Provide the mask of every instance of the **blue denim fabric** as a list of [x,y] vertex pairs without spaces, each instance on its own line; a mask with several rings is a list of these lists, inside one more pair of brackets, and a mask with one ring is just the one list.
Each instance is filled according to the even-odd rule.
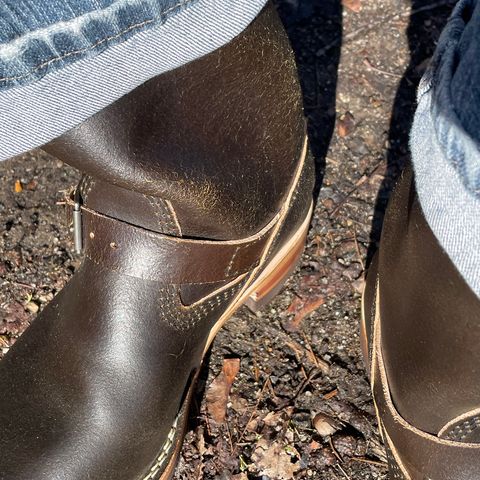
[[456,6],[448,23],[441,36],[433,59],[431,68],[425,79],[423,89],[428,84],[433,96],[431,105],[436,135],[446,154],[448,161],[453,165],[465,187],[473,194],[480,195],[480,144],[478,143],[480,122],[480,7],[475,0],[460,0]]
[[[15,24],[21,36],[17,38],[12,30],[0,32],[4,39],[13,39],[0,45],[0,68],[4,68],[4,79],[0,87],[0,160],[44,144],[69,130],[151,78],[201,57],[224,45],[242,32],[255,19],[268,0],[114,0],[5,0],[0,5],[0,17],[3,22]],[[59,5],[53,17],[43,3]],[[83,6],[83,15],[77,16],[78,10],[69,10],[68,5]],[[36,15],[27,14],[26,5],[36,5]],[[53,19],[65,18],[67,20],[53,23]],[[10,12],[16,12],[16,17],[9,17]]]
[[[417,194],[426,219],[437,239],[471,289],[480,299],[480,173],[479,124],[477,120],[480,112],[480,103],[477,72],[480,72],[480,56],[470,58],[470,51],[480,52],[480,19],[476,0],[460,0],[440,38],[430,69],[422,80],[418,93],[418,105],[412,129],[410,142]],[[471,81],[476,78],[477,84],[476,89],[471,89]],[[461,64],[468,60],[470,69]]]
[[4,0],[0,5],[0,90],[31,82],[78,60],[97,55],[111,46],[124,41],[139,32],[162,24],[169,18],[194,4],[198,0],[21,0]]

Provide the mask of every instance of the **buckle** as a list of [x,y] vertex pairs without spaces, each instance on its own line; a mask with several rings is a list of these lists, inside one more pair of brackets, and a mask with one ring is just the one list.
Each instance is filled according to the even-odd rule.
[[81,202],[81,197],[78,185],[74,192],[73,201],[74,202],[73,209],[73,231],[74,249],[76,254],[81,254],[83,250],[83,232]]

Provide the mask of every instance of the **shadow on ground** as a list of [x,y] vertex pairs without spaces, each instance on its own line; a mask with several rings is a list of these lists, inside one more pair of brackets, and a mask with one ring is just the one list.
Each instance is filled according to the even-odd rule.
[[409,160],[409,134],[413,120],[416,104],[416,93],[419,82],[434,52],[437,41],[456,1],[441,3],[433,3],[429,0],[411,0],[411,11],[407,33],[410,56],[410,61],[401,80],[394,100],[388,137],[387,168],[385,177],[378,193],[372,225],[366,264],[369,265],[377,249],[380,238],[385,210],[392,190],[400,173],[405,165]]
[[327,0],[320,2],[316,0],[305,0],[297,2],[277,1],[278,9],[284,23],[297,59],[298,70],[304,97],[304,107],[308,122],[308,131],[311,150],[315,159],[317,173],[316,179],[315,198],[321,186],[325,170],[325,160],[334,130],[336,111],[335,104],[339,62],[340,58],[342,35],[342,8],[340,0]]

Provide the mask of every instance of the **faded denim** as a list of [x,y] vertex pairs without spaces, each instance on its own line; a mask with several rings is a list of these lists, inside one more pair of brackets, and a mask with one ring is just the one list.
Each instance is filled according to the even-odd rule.
[[122,42],[139,32],[165,23],[170,17],[195,4],[198,0],[58,0],[54,1],[36,0],[6,0],[0,4],[0,90],[31,82],[42,77],[49,72],[54,72],[80,59],[92,57],[101,53],[111,46]]
[[[426,219],[438,240],[472,290],[480,297],[480,168],[479,127],[480,99],[479,94],[480,56],[470,59],[471,51],[480,54],[480,8],[474,0],[461,0],[457,5],[441,37],[430,68],[421,83],[418,93],[418,106],[411,134],[411,151],[418,195]],[[478,82],[475,90],[470,89],[472,80]],[[465,28],[469,25],[474,28],[475,35],[469,33],[473,30]],[[471,68],[463,68],[469,64]]]
[[[265,5],[267,0],[6,0],[0,4],[0,15],[4,25],[0,27],[0,65],[3,81],[0,85],[0,159],[4,159],[41,145],[61,135],[152,77],[173,69],[207,54],[229,42],[249,25]],[[27,5],[34,13],[32,19],[27,13]],[[55,5],[55,13],[44,5]]]

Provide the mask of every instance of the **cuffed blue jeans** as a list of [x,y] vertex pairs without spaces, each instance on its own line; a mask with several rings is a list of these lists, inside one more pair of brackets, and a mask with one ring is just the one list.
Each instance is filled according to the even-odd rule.
[[[200,57],[225,44],[247,27],[264,6],[267,0],[4,0],[0,5],[0,142],[0,158],[6,158],[47,142],[78,124],[150,78]],[[418,106],[411,134],[411,150],[417,190],[426,219],[441,245],[474,292],[480,297],[480,0],[460,0],[441,37],[430,68],[421,83],[418,94]]]
[[421,82],[418,93],[418,105],[411,134],[411,151],[418,195],[426,219],[439,242],[473,291],[480,297],[480,56],[480,2],[476,0],[460,0],[441,36],[429,70]]
[[45,143],[62,134],[154,76],[175,68],[202,56],[227,43],[244,30],[265,5],[267,0],[4,0],[0,6],[0,159],[4,159]]

